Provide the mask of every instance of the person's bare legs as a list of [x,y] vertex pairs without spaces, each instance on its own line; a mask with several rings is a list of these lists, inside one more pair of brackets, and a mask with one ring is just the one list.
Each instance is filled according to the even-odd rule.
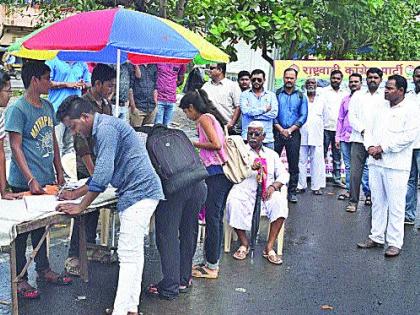
[[[281,217],[277,219],[270,224],[270,231],[267,243],[265,248],[265,252],[268,253],[273,249],[274,244],[281,229],[285,219]],[[238,236],[239,238],[239,233]]]
[[241,246],[246,246],[244,247],[248,248],[249,244],[248,240],[246,236],[246,232],[245,230],[235,229],[234,229],[237,235],[240,242]]

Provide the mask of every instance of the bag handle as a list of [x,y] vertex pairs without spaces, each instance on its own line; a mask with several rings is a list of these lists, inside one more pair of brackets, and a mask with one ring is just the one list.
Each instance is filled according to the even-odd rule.
[[224,131],[225,137],[229,136],[229,133],[227,125],[224,126]]

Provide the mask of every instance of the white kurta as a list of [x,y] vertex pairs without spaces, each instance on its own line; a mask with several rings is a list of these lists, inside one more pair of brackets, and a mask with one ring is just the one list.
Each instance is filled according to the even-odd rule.
[[311,190],[318,190],[326,185],[325,168],[325,164],[323,148],[323,127],[325,104],[318,93],[315,97],[313,102],[308,101],[308,117],[306,122],[300,130],[301,134],[301,144],[299,156],[299,174],[298,189],[307,189],[307,165],[309,160],[310,164],[311,184]]
[[[255,170],[251,176],[247,178],[242,182],[233,186],[228,196],[226,206],[226,213],[227,223],[234,228],[242,230],[250,230],[252,225],[252,217],[255,205],[257,186],[257,182],[256,177],[257,173]],[[284,185],[289,181],[289,175],[279,157],[275,151],[265,147],[260,150],[260,157],[266,159],[267,163],[267,187],[274,182],[280,182]],[[271,223],[281,217],[286,219],[288,215],[287,196],[286,192],[287,188],[283,185],[282,192],[275,191],[270,199],[261,203],[261,215],[267,215]],[[257,153],[248,146],[253,160],[258,157]]]
[[302,126],[300,130],[301,136],[301,145],[319,146],[323,147],[323,130],[324,108],[324,103],[319,93],[315,97],[313,102],[308,101],[308,114],[306,123]]

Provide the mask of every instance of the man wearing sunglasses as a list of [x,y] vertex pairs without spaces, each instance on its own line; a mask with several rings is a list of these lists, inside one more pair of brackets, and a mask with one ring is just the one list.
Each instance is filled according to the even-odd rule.
[[298,73],[296,69],[292,68],[286,68],[283,75],[284,86],[276,92],[279,108],[277,117],[274,124],[275,132],[275,149],[280,156],[283,149],[285,147],[288,163],[290,176],[290,180],[288,188],[288,200],[293,203],[297,203],[296,191],[298,182],[299,173],[299,169],[298,165],[301,140],[300,128],[304,125],[307,119],[308,111],[308,102],[306,96],[295,87]]
[[202,88],[206,92],[216,108],[223,117],[228,121],[227,126],[230,132],[237,134],[239,131],[236,126],[240,113],[239,101],[241,92],[239,86],[234,82],[225,77],[226,71],[226,63],[219,63],[217,64],[210,64],[209,69],[209,75],[211,80],[205,83]]
[[251,72],[251,80],[252,88],[241,93],[240,101],[240,105],[242,124],[242,136],[245,141],[247,138],[248,125],[253,121],[257,121],[261,123],[264,129],[265,137],[263,142],[265,146],[274,149],[273,123],[275,118],[277,117],[278,109],[278,105],[275,93],[264,90],[265,76],[264,70],[256,69]]

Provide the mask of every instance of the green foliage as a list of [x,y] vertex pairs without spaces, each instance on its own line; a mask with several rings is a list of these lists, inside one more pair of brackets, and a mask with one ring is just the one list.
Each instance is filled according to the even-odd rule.
[[[67,12],[96,10],[122,3],[133,8],[141,8],[151,14],[158,15],[162,6],[166,8],[168,18],[204,35],[211,42],[231,55],[232,61],[236,60],[235,44],[241,39],[252,47],[262,49],[262,55],[267,61],[272,62],[269,53],[275,48],[279,49],[281,59],[289,59],[296,55],[300,58],[305,58],[310,53],[315,55],[320,59],[365,59],[396,60],[420,60],[420,24],[416,20],[416,16],[420,14],[420,2],[416,0],[336,0],[332,1],[322,0],[162,0],[65,0],[52,0],[47,3],[40,1],[33,1],[41,4],[42,23],[57,20]],[[374,51],[362,54],[357,51],[362,47],[371,47]],[[3,2],[16,4],[24,1],[3,0]],[[181,15],[178,6],[185,6]]]

